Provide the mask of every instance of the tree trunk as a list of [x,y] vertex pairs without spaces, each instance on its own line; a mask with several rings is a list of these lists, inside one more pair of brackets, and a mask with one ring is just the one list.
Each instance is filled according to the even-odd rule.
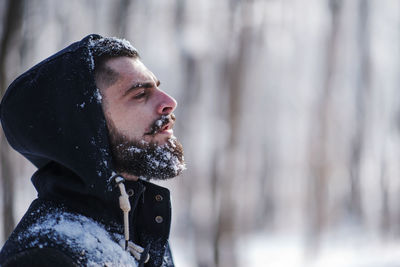
[[359,0],[359,7],[358,26],[357,30],[358,36],[357,45],[359,48],[359,55],[358,72],[355,104],[356,106],[356,127],[354,136],[352,142],[352,148],[350,162],[350,189],[349,211],[356,222],[361,222],[362,220],[361,194],[360,185],[360,177],[361,159],[363,152],[366,121],[367,105],[366,101],[370,92],[370,70],[369,47],[368,11],[368,0]]
[[318,244],[319,237],[325,226],[326,222],[326,206],[327,188],[329,172],[329,164],[327,156],[328,148],[327,149],[328,139],[328,130],[331,113],[331,105],[330,100],[333,88],[333,83],[332,79],[335,71],[336,65],[338,37],[340,22],[340,17],[342,6],[342,0],[329,0],[329,4],[331,13],[331,31],[327,41],[326,58],[326,67],[323,87],[318,104],[315,122],[316,128],[311,130],[311,138],[310,142],[311,152],[310,158],[311,168],[311,177],[309,185],[309,189],[307,209],[310,212],[308,217],[309,219],[307,240],[311,249],[316,249]]
[[[13,164],[10,152],[10,148],[2,130],[0,133],[1,181],[2,194],[3,232],[4,239],[6,239],[15,227],[13,199],[14,191],[14,181]],[[5,64],[6,62],[6,57],[9,53],[10,49],[10,45],[15,39],[20,30],[22,18],[22,12],[24,3],[23,0],[9,0],[7,4],[6,15],[1,42],[0,65],[0,93],[2,97],[5,93],[7,81],[6,68]]]
[[132,0],[120,0],[114,2],[114,10],[113,14],[111,14],[113,17],[113,27],[114,33],[117,37],[124,38],[127,32],[128,18],[129,7],[131,6],[132,2]]

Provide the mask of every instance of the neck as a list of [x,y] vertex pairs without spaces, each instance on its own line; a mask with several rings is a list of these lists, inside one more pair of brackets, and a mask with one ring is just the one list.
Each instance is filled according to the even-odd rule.
[[121,174],[126,180],[131,181],[137,181],[138,179],[138,177],[134,175],[126,173],[121,173]]

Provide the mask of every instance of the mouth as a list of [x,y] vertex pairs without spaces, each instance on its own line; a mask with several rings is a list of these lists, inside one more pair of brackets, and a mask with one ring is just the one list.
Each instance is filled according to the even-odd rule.
[[167,124],[160,129],[157,133],[160,134],[167,134],[172,135],[173,133],[173,129],[172,131],[173,126],[173,122],[168,122]]
[[176,119],[173,113],[169,115],[162,115],[161,118],[160,118],[153,123],[149,132],[145,133],[145,135],[151,135],[153,136],[157,134],[166,134],[171,135],[173,134],[173,130],[172,130],[174,123]]

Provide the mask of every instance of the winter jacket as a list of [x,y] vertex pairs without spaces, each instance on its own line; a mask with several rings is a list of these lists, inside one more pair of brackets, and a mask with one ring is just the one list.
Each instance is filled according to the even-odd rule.
[[[16,79],[7,89],[0,106],[0,115],[2,127],[10,145],[35,165],[38,169],[31,178],[39,196],[32,204],[5,244],[0,253],[0,266],[143,266],[117,243],[123,238],[123,214],[119,206],[120,191],[111,178],[114,173],[109,148],[107,127],[101,105],[101,97],[94,81],[94,68],[91,46],[92,40],[102,38],[98,35],[89,35],[36,65]],[[129,215],[129,240],[148,250],[151,258],[144,266],[174,266],[168,243],[171,218],[170,196],[167,189],[145,181],[125,181],[131,207]]]

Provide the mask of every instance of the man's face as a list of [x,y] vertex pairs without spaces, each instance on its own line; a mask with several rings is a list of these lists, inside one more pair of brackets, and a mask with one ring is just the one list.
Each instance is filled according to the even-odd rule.
[[152,72],[147,69],[139,59],[124,57],[108,59],[105,65],[119,75],[111,85],[97,84],[103,96],[103,108],[110,135],[111,150],[116,168],[129,179],[135,180],[140,177],[164,179],[176,176],[184,169],[183,156],[183,150],[180,144],[173,135],[172,129],[175,119],[172,113],[175,109],[177,104],[175,100],[160,89],[160,83]]
[[154,135],[148,134],[152,131],[151,126],[155,120],[159,119],[163,115],[169,115],[175,110],[177,103],[174,99],[164,92],[159,87],[160,83],[152,72],[148,70],[140,60],[127,57],[110,58],[105,64],[119,74],[116,82],[107,88],[99,88],[102,93],[104,109],[107,119],[111,119],[117,130],[123,135],[132,140],[143,140],[147,142],[156,142],[159,144],[163,144],[173,135],[172,124],[168,124],[162,131]]

